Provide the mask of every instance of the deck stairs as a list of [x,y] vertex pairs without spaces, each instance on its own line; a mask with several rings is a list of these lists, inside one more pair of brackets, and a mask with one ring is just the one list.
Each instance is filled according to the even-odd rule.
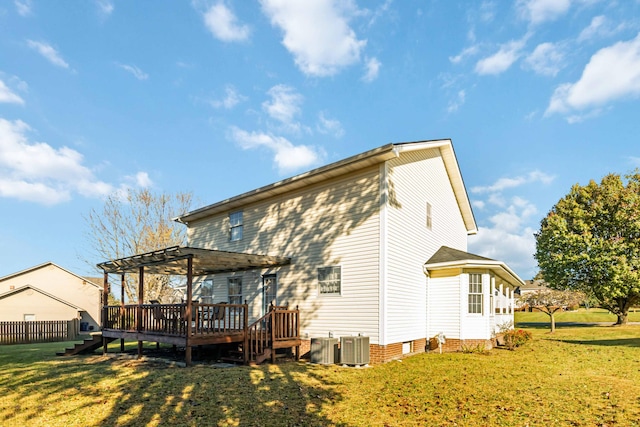
[[[103,346],[103,338],[101,333],[97,334],[93,334],[90,338],[83,339],[85,340],[81,343],[76,343],[74,347],[66,348],[64,351],[55,353],[59,356],[70,356],[93,351],[102,346]],[[107,338],[107,343],[111,342],[115,340],[115,338]]]

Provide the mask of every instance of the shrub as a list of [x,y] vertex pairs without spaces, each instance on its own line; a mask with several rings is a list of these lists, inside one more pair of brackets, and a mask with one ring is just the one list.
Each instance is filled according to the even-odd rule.
[[461,349],[462,352],[468,354],[474,353],[475,354],[481,354],[486,352],[486,347],[485,343],[479,343],[474,345],[472,344],[462,344]]
[[514,350],[514,349],[523,345],[527,342],[532,339],[532,335],[530,332],[519,329],[517,330],[511,330],[504,333],[504,339],[506,347],[510,350]]

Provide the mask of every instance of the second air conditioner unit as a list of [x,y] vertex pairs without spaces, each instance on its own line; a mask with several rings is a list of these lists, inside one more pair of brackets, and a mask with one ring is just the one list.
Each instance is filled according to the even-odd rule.
[[369,337],[367,336],[348,336],[346,337],[341,337],[340,356],[340,362],[345,365],[354,365],[356,366],[369,364],[370,360]]

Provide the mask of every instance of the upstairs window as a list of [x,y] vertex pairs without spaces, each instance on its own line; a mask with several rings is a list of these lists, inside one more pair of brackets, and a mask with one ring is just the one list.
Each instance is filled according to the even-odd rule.
[[341,292],[341,266],[332,266],[330,267],[324,267],[318,268],[318,272],[319,294],[330,294],[339,295]]
[[429,230],[433,229],[432,228],[432,208],[431,204],[427,202],[426,205],[426,228]]
[[229,304],[242,304],[242,278],[228,278],[228,294]]
[[239,211],[235,212],[229,214],[230,229],[229,231],[230,241],[237,241],[242,240],[243,236],[243,211]]
[[483,297],[482,290],[482,274],[471,273],[469,276],[469,285],[468,306],[468,310],[470,314],[482,314]]

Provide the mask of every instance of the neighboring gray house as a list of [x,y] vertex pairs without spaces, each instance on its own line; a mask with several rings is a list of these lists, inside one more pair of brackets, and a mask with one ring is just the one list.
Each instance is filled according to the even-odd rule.
[[48,262],[37,266],[0,278],[0,321],[26,321],[67,320],[78,319],[84,330],[98,330],[100,326],[101,300],[101,287],[88,278],[81,277],[51,262]]

